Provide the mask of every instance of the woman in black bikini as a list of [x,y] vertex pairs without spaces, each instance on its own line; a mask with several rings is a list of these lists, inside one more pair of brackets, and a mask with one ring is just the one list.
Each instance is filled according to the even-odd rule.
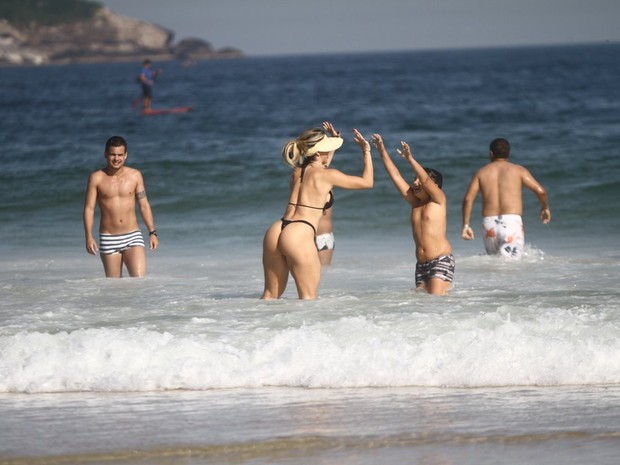
[[[305,130],[298,138],[286,144],[283,150],[283,158],[291,166],[300,169],[293,173],[291,181],[291,194],[288,207],[282,220],[273,224],[265,234],[263,260],[265,276],[265,289],[262,299],[279,298],[285,289],[289,271],[295,280],[300,299],[316,299],[318,290],[321,267],[315,241],[316,231],[320,220],[332,197],[332,187],[339,187],[347,189],[368,189],[373,187],[373,169],[369,144],[358,131],[354,130],[354,141],[362,148],[364,159],[364,168],[361,176],[349,176],[337,170],[326,168],[335,150],[342,146],[342,139],[338,137],[327,137],[320,128]],[[277,250],[269,250],[269,246],[277,242]],[[276,234],[278,239],[274,241]]]
[[[328,132],[335,137],[340,135],[329,122],[323,122],[323,130],[319,128],[306,129],[297,139],[289,141],[283,148],[282,153],[284,161],[293,168],[290,179],[290,194],[287,206],[283,216],[269,227],[264,236],[263,246],[264,289],[261,299],[269,299],[280,298],[287,286],[288,280],[289,268],[285,258],[278,249],[279,236],[282,229],[282,220],[292,215],[297,202],[301,181],[302,166],[292,163],[292,158],[288,155],[296,149],[305,153],[324,138]],[[335,153],[333,149],[329,154],[328,166]],[[337,144],[342,144],[342,139],[331,141]],[[297,159],[303,166],[303,158]]]

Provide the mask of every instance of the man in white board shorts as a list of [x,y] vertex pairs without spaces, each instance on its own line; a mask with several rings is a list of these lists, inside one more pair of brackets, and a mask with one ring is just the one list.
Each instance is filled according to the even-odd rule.
[[499,138],[491,141],[489,154],[490,162],[475,173],[471,180],[463,200],[462,211],[462,238],[466,240],[474,240],[474,233],[470,225],[470,220],[473,204],[479,192],[482,196],[482,210],[485,248],[488,255],[499,255],[509,258],[518,260],[522,258],[524,243],[524,230],[522,220],[522,190],[524,186],[536,195],[541,205],[540,216],[541,221],[546,224],[550,221],[551,215],[546,191],[525,167],[512,163],[508,159],[510,152],[510,143],[505,139]]

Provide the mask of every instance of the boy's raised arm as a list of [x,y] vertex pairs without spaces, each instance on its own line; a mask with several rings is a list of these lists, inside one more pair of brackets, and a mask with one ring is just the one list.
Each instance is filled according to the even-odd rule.
[[429,195],[432,201],[439,204],[443,204],[447,201],[445,195],[440,187],[436,184],[432,180],[424,168],[413,156],[409,146],[406,142],[401,141],[401,145],[402,149],[398,149],[397,151],[399,155],[407,160],[413,169],[420,182],[421,186]]
[[384,145],[384,143],[380,134],[377,133],[372,136],[372,140],[380,155],[383,164],[394,185],[401,195],[409,204],[413,206],[413,200],[414,200],[412,192],[411,185],[404,180],[398,169],[391,159]]

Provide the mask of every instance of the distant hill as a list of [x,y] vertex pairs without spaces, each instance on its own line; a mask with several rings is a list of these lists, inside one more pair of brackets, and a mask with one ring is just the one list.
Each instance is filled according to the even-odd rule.
[[174,32],[158,25],[120,15],[94,1],[80,0],[0,0],[0,65],[32,65],[85,62],[126,61],[140,60],[147,56],[158,60],[179,59],[187,61],[227,57],[238,57],[243,55],[241,51],[228,47],[217,51],[205,40],[193,38],[185,39],[177,44],[173,44]]
[[102,4],[96,2],[84,0],[3,0],[0,4],[0,19],[4,19],[16,27],[41,26],[48,26],[71,22],[84,21],[91,19],[98,10],[102,8]]

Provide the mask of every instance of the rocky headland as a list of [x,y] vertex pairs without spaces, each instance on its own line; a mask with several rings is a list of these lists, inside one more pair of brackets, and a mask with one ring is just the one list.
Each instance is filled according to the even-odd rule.
[[141,60],[147,57],[160,61],[177,59],[189,62],[207,59],[244,56],[242,51],[232,48],[215,49],[210,43],[200,39],[188,38],[174,44],[174,32],[155,24],[118,14],[101,5],[90,18],[78,21],[59,22],[52,25],[44,25],[33,23],[18,26],[5,19],[0,19],[0,65],[39,65],[96,62],[131,61]]

